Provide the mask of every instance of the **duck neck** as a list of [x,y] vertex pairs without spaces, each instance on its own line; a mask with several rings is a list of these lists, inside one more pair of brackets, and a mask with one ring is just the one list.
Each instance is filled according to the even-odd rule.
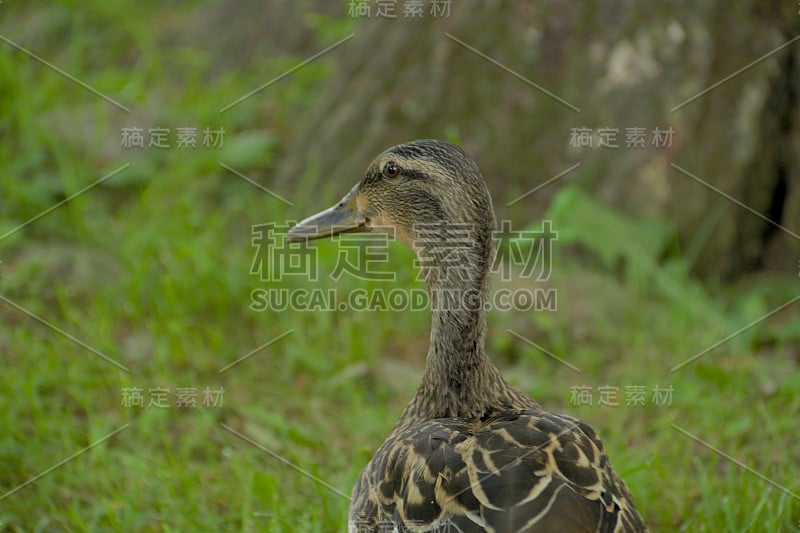
[[427,266],[421,261],[431,302],[432,318],[430,342],[424,375],[419,387],[406,412],[417,418],[440,418],[445,417],[480,418],[493,408],[504,402],[500,399],[507,393],[508,385],[486,355],[484,347],[487,328],[485,306],[489,291],[488,270],[492,255],[491,241],[489,235],[482,243],[479,239],[475,246],[461,254],[448,254],[449,260],[440,259]]

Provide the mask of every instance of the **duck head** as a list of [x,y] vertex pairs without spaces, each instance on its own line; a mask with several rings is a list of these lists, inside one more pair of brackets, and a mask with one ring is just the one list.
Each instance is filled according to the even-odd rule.
[[490,194],[475,162],[458,146],[441,140],[418,140],[389,148],[377,156],[369,165],[362,179],[335,205],[300,222],[289,231],[287,238],[291,243],[325,237],[345,232],[386,231],[415,250],[427,279],[440,279],[444,263],[470,267],[471,277],[484,277],[492,252],[492,232],[496,225]]

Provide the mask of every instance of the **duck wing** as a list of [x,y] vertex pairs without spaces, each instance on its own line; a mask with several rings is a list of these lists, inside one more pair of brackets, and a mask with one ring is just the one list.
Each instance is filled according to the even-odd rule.
[[601,442],[589,426],[573,417],[529,409],[503,411],[477,422],[441,419],[398,425],[364,470],[354,489],[350,512],[350,531],[471,532],[517,533],[522,532],[641,532],[646,530],[627,489],[611,468]]

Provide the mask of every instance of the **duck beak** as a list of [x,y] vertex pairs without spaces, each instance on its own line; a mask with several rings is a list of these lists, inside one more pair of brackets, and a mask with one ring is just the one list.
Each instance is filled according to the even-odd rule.
[[337,204],[323,211],[304,219],[287,232],[287,242],[299,242],[326,237],[345,232],[357,232],[370,231],[366,224],[367,220],[359,211],[356,200],[360,184],[356,184]]

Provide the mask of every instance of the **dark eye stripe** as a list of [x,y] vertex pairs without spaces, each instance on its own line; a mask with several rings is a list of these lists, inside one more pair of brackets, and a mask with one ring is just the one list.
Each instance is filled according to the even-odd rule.
[[428,179],[428,175],[424,173],[416,170],[412,170],[402,169],[400,174],[405,178],[413,180],[424,180]]

